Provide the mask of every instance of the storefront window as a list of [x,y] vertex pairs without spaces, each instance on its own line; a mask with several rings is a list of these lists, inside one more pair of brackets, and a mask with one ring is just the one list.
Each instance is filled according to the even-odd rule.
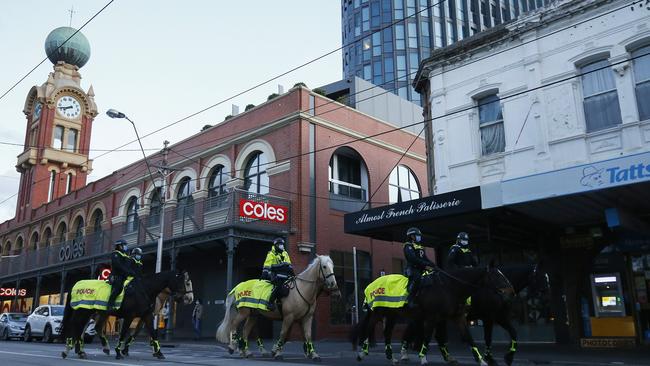
[[[330,318],[331,324],[351,324],[354,315],[356,311],[355,306],[354,285],[354,265],[352,252],[331,251],[330,256],[335,264],[334,269],[337,283],[341,292],[342,298],[330,301]],[[359,306],[362,305],[364,297],[363,290],[372,280],[371,258],[369,253],[361,251],[357,251],[357,289]]]

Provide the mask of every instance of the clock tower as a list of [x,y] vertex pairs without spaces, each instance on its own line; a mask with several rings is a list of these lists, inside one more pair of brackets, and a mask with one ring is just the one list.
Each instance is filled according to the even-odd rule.
[[90,46],[84,34],[71,27],[60,27],[50,33],[45,42],[45,50],[49,59],[53,64],[53,71],[49,75],[47,81],[41,85],[32,87],[27,96],[23,111],[26,116],[27,125],[24,143],[24,151],[18,156],[16,168],[21,175],[16,212],[16,221],[28,220],[30,211],[86,185],[86,179],[92,168],[92,161],[89,156],[92,122],[97,113],[92,85],[87,91],[82,90],[79,69],[85,65],[90,55]]

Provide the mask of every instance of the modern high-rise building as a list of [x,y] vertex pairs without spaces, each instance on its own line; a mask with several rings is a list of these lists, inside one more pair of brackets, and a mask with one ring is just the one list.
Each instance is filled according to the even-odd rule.
[[411,81],[417,71],[420,60],[429,56],[432,49],[447,46],[490,27],[506,22],[516,17],[521,13],[537,9],[554,0],[341,0],[342,24],[343,58],[343,78],[357,76],[382,87],[404,98],[419,104],[421,96],[411,87]]

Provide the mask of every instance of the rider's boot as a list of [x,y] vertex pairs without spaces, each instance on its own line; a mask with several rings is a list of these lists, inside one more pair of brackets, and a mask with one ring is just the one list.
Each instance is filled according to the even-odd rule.
[[275,311],[276,307],[277,297],[277,286],[275,286],[272,292],[267,305],[268,311]]

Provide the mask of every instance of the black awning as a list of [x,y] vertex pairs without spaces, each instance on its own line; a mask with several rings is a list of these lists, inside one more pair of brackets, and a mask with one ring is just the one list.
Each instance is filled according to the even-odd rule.
[[458,215],[479,212],[481,208],[481,196],[479,187],[472,187],[466,189],[422,198],[420,199],[383,206],[367,210],[346,214],[344,220],[344,228],[346,233],[370,237],[377,239],[391,241],[400,241],[404,239],[405,228],[426,223],[427,229],[421,228],[425,235],[436,235],[436,228],[430,227],[432,219],[450,218]]

